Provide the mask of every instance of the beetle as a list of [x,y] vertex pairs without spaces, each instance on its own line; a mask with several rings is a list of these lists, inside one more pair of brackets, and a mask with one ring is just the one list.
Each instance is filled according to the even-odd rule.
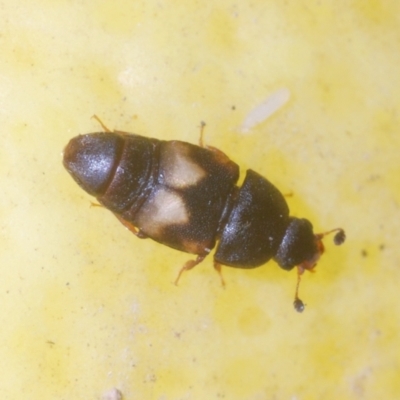
[[268,180],[255,171],[248,169],[243,184],[238,186],[239,166],[220,150],[203,144],[203,122],[201,126],[199,146],[178,140],[165,141],[120,131],[111,131],[95,116],[105,131],[73,137],[64,149],[63,164],[76,182],[89,194],[95,196],[100,205],[108,209],[132,232],[139,238],[150,238],[169,247],[198,256],[193,260],[187,261],[180,270],[175,282],[177,284],[182,273],[196,266],[216,247],[214,255],[214,267],[220,275],[222,283],[221,266],[249,269],[259,267],[273,258],[281,268],[288,271],[297,266],[297,281],[294,304],[295,311],[302,312],[305,306],[298,296],[300,278],[305,270],[312,271],[324,251],[323,236],[336,231],[334,242],[339,245],[345,241],[344,229],[338,228],[315,235],[310,220],[290,216],[287,203],[281,192]]

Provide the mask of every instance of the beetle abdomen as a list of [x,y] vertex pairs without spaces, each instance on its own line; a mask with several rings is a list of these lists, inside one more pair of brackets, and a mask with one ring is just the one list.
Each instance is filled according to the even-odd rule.
[[81,187],[97,198],[99,202],[113,212],[121,219],[136,227],[145,235],[159,242],[182,251],[205,256],[214,247],[220,220],[228,197],[234,188],[239,176],[239,167],[220,151],[204,148],[180,141],[162,141],[147,138],[137,135],[108,132],[83,135],[72,139],[64,151],[64,165]]
[[90,194],[96,196],[103,193],[112,178],[114,168],[118,163],[123,147],[123,139],[118,135],[106,133],[95,133],[91,134],[82,135],[72,138],[64,150],[63,164],[74,179],[82,188]]
[[154,154],[158,141],[154,139],[149,139],[136,135],[123,135],[108,132],[104,133],[95,133],[78,136],[70,140],[64,151],[64,165],[71,175],[83,189],[97,198],[100,203],[115,213],[120,213],[128,209],[138,209],[140,202],[148,193],[148,187],[151,182],[152,171],[156,160]]
[[275,255],[285,233],[289,220],[289,210],[286,202],[279,190],[266,179],[252,170],[248,170],[243,184],[235,201],[227,222],[222,231],[215,255],[215,260],[222,264],[242,268],[255,268],[265,263]]
[[[158,171],[158,160],[157,151],[160,144],[159,140],[145,138],[138,135],[119,135],[120,139],[124,142],[119,157],[114,164],[112,177],[104,193],[97,197],[100,202],[106,207],[115,213],[123,215],[125,212],[129,215],[134,215],[139,209],[151,191]],[[114,133],[106,133],[106,135],[118,135]]]

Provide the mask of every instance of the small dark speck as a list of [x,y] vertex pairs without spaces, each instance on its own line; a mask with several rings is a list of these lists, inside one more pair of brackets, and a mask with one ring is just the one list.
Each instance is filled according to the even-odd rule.
[[380,243],[379,250],[383,251],[385,249],[385,245],[382,243],[381,245]]
[[377,181],[381,179],[381,176],[378,174],[374,174],[370,175],[368,179],[367,180],[367,181],[372,182]]
[[362,249],[361,252],[361,256],[363,257],[367,257],[368,255],[367,251],[364,249]]
[[144,383],[149,382],[156,382],[157,380],[157,378],[155,374],[152,373],[150,374],[147,376],[146,377],[146,381],[145,379]]
[[231,108],[231,110],[234,110],[232,111],[236,110],[236,106],[234,104]]

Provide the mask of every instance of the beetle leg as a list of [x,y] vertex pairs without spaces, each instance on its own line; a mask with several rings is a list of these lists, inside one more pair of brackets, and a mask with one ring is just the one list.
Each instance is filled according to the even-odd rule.
[[208,145],[204,143],[204,132],[205,122],[201,121],[200,128],[199,146],[203,148],[205,148],[213,152],[217,160],[222,164],[226,164],[230,163],[230,161],[226,154],[217,148],[213,146]]
[[200,129],[199,146],[203,148],[205,148],[217,153],[217,154],[221,153],[226,159],[226,155],[222,151],[217,148],[213,146],[208,145],[204,143],[204,129],[206,125],[204,121],[201,121],[200,125]]
[[296,311],[300,313],[304,311],[305,305],[302,300],[298,297],[299,288],[302,274],[303,274],[304,270],[304,269],[299,266],[297,268],[297,281],[295,295],[295,299],[293,305]]
[[221,153],[226,159],[226,155],[222,151],[217,148],[213,146],[208,145],[204,143],[204,129],[206,125],[204,121],[201,121],[200,125],[200,129],[199,146],[203,148],[206,148],[218,154]]
[[205,148],[203,147],[207,147],[204,144],[204,129],[205,125],[206,125],[204,121],[201,121],[200,126],[200,133],[199,142],[199,146]]
[[218,263],[219,262],[214,261],[214,268],[218,273],[220,277],[222,286],[223,286],[224,289],[225,287],[225,282],[223,278],[222,272],[221,270],[222,264]]
[[[114,214],[121,223],[129,230],[139,238],[142,239],[147,238],[148,236],[141,232],[140,229],[138,229],[131,223],[123,219],[123,218],[116,214]],[[90,203],[91,207],[102,207],[107,208],[102,205],[102,204],[92,202]]]
[[213,146],[208,145],[204,143],[204,132],[205,122],[201,121],[200,127],[200,131],[199,146],[203,148],[205,148],[213,152],[215,156],[219,163],[227,165],[227,164],[231,163],[231,162],[224,152]]
[[183,272],[186,271],[190,270],[203,261],[206,256],[204,255],[198,255],[196,259],[194,260],[190,260],[186,262],[179,272],[177,277],[175,281],[174,282],[175,285],[178,285],[179,280]]
[[105,131],[106,132],[110,133],[112,132],[102,121],[98,116],[94,114],[92,117],[94,119],[100,124]]
[[110,133],[114,133],[119,134],[123,136],[130,135],[128,132],[121,131],[117,130],[113,130],[113,131],[108,128],[97,115],[93,115],[92,118],[96,120],[101,126],[104,130],[105,132]]
[[[116,214],[114,214],[121,223],[129,230],[139,238],[142,239],[147,238],[148,236],[141,232],[140,229],[138,229],[131,223],[123,219],[123,218]],[[102,205],[102,204],[92,202],[90,203],[91,207],[102,207],[107,208]]]
[[114,214],[121,223],[129,230],[139,238],[142,239],[147,238],[148,236],[141,232],[141,230],[137,228],[131,223],[123,219],[123,218],[116,214]]
[[[316,261],[306,261],[301,264],[297,266],[297,281],[295,293],[295,299],[293,304],[296,311],[300,313],[304,311],[305,305],[298,295],[301,278],[303,274],[306,270],[313,273],[315,272]],[[319,258],[319,253],[318,256]]]

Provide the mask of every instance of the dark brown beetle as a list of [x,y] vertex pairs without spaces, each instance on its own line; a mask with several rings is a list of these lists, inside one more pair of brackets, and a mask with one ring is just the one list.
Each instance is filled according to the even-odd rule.
[[290,270],[297,266],[298,276],[294,306],[298,312],[304,311],[304,305],[298,296],[300,277],[304,271],[313,269],[324,250],[322,239],[326,234],[336,231],[335,242],[340,245],[345,239],[344,231],[339,228],[320,234],[314,234],[312,224],[307,220],[289,216],[289,208],[283,196],[273,184],[253,170],[248,170],[242,187],[235,186],[239,176],[239,167],[218,149],[202,145],[202,134],[199,146],[180,141],[164,141],[118,131],[109,131],[99,120],[105,131],[78,136],[72,139],[64,150],[64,166],[80,186],[87,192],[96,197],[100,204],[112,211],[122,223],[140,238],[149,238],[178,250],[197,255],[197,259],[188,261],[180,271],[175,283],[177,283],[183,271],[191,269],[202,261],[218,243],[214,256],[214,267],[220,273],[221,265],[247,269],[258,267],[272,258],[285,270]]

